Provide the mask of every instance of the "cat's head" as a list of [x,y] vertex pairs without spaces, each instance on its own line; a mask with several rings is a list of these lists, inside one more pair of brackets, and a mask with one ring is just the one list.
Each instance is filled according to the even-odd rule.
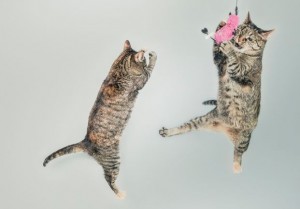
[[146,61],[145,54],[145,50],[136,51],[132,49],[130,42],[127,39],[124,44],[123,51],[119,56],[114,62],[111,69],[109,77],[112,82],[117,84],[119,90],[141,89],[145,84],[150,76],[155,64],[156,58],[155,52],[149,52],[149,66]]
[[269,36],[274,30],[264,30],[256,26],[252,21],[250,17],[250,13],[249,12],[243,24],[239,25],[236,31],[232,40],[233,43],[237,50],[243,53],[250,54],[257,54],[262,53]]
[[136,51],[132,49],[130,42],[127,39],[124,44],[123,51],[120,55],[115,61],[113,65],[114,68],[117,68],[123,70],[127,74],[130,76],[138,76],[144,73],[144,70],[147,65],[146,60],[144,56],[145,52],[145,50]]

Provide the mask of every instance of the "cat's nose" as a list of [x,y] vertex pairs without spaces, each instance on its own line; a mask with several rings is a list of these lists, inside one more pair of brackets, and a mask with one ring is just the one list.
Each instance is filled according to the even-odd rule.
[[240,41],[240,38],[238,37],[234,39],[234,44],[236,47],[240,47],[240,43],[239,45]]
[[144,58],[144,55],[145,51],[143,50],[139,51],[135,56],[135,61],[138,62],[143,62]]

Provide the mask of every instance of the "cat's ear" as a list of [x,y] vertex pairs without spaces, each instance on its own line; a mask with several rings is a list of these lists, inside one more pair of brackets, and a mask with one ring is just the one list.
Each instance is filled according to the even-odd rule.
[[250,17],[250,13],[249,11],[245,20],[244,19],[244,24],[251,24],[252,22],[251,18]]
[[267,40],[272,32],[275,30],[273,28],[272,30],[264,31],[260,32],[259,35],[264,39],[262,40]]
[[131,49],[131,45],[129,41],[127,39],[124,44],[123,50],[126,50]]

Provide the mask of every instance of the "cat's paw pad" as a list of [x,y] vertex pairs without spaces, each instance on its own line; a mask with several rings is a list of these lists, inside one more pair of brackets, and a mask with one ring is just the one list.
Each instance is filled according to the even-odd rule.
[[164,137],[168,136],[168,128],[167,130],[164,126],[163,128],[159,130],[159,134]]
[[220,45],[220,49],[223,53],[227,55],[228,54],[231,52],[232,52],[232,44],[229,40],[228,42],[222,42]]
[[156,61],[157,57],[157,55],[154,51],[150,51],[152,52],[149,52],[149,58],[151,59],[155,59]]
[[242,172],[242,168],[240,164],[241,163],[235,162],[233,164],[233,172],[236,174],[238,174]]

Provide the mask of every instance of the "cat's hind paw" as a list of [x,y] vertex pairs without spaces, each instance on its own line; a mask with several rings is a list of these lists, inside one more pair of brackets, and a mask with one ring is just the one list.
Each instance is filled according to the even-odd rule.
[[126,195],[126,193],[122,191],[118,191],[117,195],[116,193],[116,198],[120,200],[121,200],[125,199]]
[[167,130],[164,126],[163,128],[159,130],[159,134],[163,137],[167,137],[168,135],[168,128]]
[[235,162],[233,164],[233,172],[236,174],[238,174],[242,172],[242,168],[240,164],[241,163]]

